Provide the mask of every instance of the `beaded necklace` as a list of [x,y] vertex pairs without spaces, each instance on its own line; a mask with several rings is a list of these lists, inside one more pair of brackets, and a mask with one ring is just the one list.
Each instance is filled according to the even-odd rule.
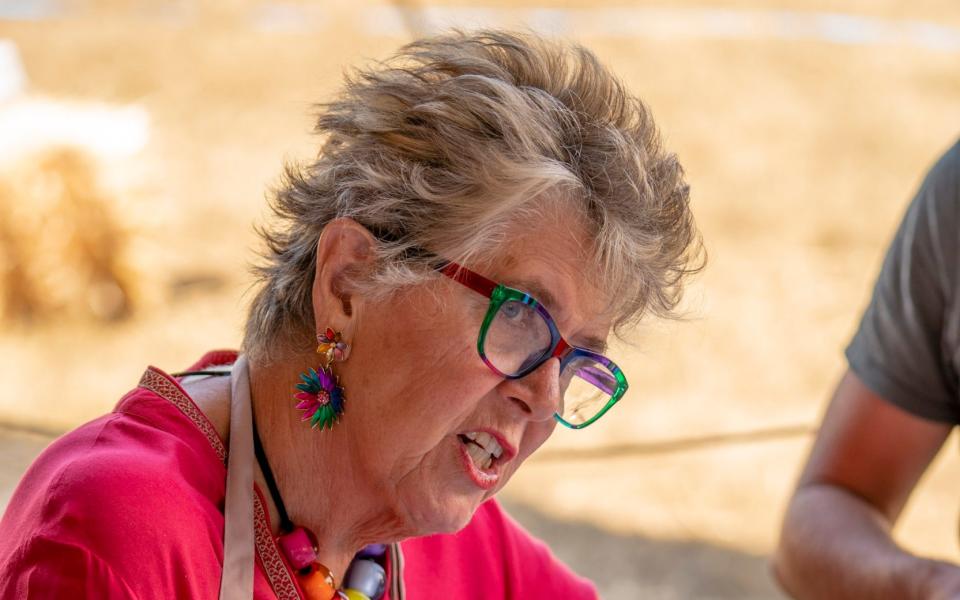
[[290,520],[262,445],[254,417],[253,422],[253,438],[255,455],[270,493],[280,517],[278,543],[288,562],[293,568],[299,583],[308,600],[381,600],[385,593],[386,585],[385,562],[386,546],[382,544],[370,544],[355,555],[343,579],[343,588],[337,589],[334,576],[329,569],[318,561],[318,546],[315,534],[305,527],[297,526]]

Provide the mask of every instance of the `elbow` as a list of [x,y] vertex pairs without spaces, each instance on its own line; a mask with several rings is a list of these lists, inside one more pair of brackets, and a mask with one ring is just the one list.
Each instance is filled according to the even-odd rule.
[[782,537],[782,532],[780,543],[774,553],[770,558],[767,564],[768,575],[772,580],[783,592],[792,597],[795,597],[795,588],[792,575],[790,556],[785,547]]
[[822,515],[835,513],[834,493],[831,487],[818,484],[806,485],[800,484],[786,508],[777,546],[768,563],[768,571],[771,578],[780,589],[791,598],[825,598],[823,580],[830,568],[822,562],[824,555],[829,549],[823,535],[824,527],[832,527],[823,523]]
[[803,531],[807,516],[804,512],[802,498],[799,503],[797,495],[802,494],[802,490],[798,490],[788,505],[784,517],[777,546],[767,563],[768,573],[773,582],[786,594],[794,599],[804,596],[805,582],[805,572],[810,572],[805,567],[804,557],[806,554]]

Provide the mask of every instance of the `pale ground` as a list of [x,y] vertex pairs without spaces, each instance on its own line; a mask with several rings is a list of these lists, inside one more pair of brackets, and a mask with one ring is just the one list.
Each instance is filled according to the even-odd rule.
[[[579,39],[598,52],[653,109],[669,146],[679,153],[693,187],[694,206],[710,253],[710,266],[689,290],[686,322],[643,326],[632,348],[616,353],[633,386],[613,417],[581,433],[560,431],[504,492],[520,519],[546,538],[578,569],[601,582],[606,598],[718,598],[777,597],[765,574],[765,557],[774,546],[783,507],[811,438],[809,434],[670,450],[655,442],[781,427],[811,430],[844,366],[841,352],[855,325],[893,228],[925,169],[960,133],[960,52],[896,44],[863,45],[769,38],[606,36],[594,31]],[[142,154],[102,165],[103,185],[114,194],[133,239],[124,257],[137,281],[136,314],[127,322],[106,326],[77,320],[8,327],[0,335],[0,420],[59,432],[110,409],[148,364],[181,369],[208,348],[237,346],[245,303],[253,223],[264,216],[263,189],[277,176],[283,159],[311,155],[309,107],[333,93],[344,67],[384,55],[407,38],[403,30],[384,33],[363,20],[373,2],[333,2],[314,9],[308,27],[252,28],[248,15],[259,3],[237,0],[194,12],[185,1],[147,21],[150,2],[116,2],[111,10],[33,22],[0,20],[0,35],[17,43],[35,96],[142,106],[150,115],[152,136]],[[897,530],[899,539],[918,551],[959,560],[957,541],[958,454],[952,438],[913,499]],[[960,10],[954,2],[778,1],[691,2],[670,6],[837,12],[960,26]],[[0,443],[4,461],[0,497],[45,439],[9,433]],[[636,444],[607,457],[569,460],[558,451]]]

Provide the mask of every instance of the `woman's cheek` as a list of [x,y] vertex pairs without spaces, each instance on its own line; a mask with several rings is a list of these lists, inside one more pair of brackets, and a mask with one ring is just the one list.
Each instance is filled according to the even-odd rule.
[[524,460],[532,454],[543,445],[556,429],[556,421],[551,419],[540,423],[532,423],[529,427],[523,439],[523,447],[520,455],[524,457]]

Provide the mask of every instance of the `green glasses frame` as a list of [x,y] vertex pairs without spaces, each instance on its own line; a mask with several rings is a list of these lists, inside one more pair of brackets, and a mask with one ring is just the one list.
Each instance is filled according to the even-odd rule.
[[[622,398],[628,388],[628,383],[620,368],[607,357],[591,350],[569,344],[561,335],[554,320],[543,305],[527,293],[498,283],[453,262],[447,262],[438,268],[439,272],[489,299],[489,306],[480,328],[477,343],[478,354],[485,364],[495,373],[507,379],[516,379],[524,377],[552,358],[558,358],[560,362],[560,372],[572,361],[578,358],[587,358],[604,366],[614,377],[616,384],[612,389],[603,381],[587,372],[577,375],[609,394],[610,398],[598,413],[583,423],[571,423],[555,412],[554,417],[559,423],[571,429],[583,429],[601,418]],[[484,345],[490,326],[502,305],[509,301],[516,301],[535,309],[547,325],[551,338],[551,343],[537,359],[525,362],[516,373],[503,373],[486,356]]]

